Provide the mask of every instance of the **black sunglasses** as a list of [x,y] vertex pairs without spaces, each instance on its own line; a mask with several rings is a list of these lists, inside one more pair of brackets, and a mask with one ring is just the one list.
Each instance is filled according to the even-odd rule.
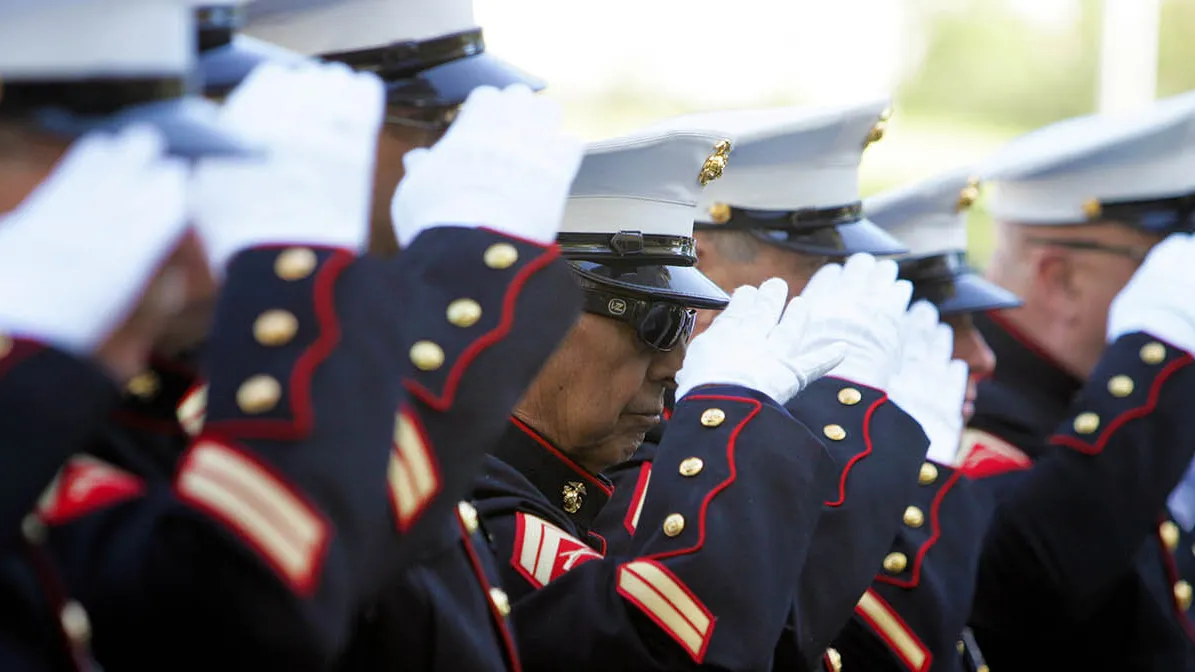
[[605,292],[592,288],[585,288],[583,309],[587,312],[619,320],[634,327],[638,338],[647,348],[661,352],[669,352],[683,341],[687,341],[692,335],[696,322],[696,310],[670,302],[642,300]]
[[412,111],[401,114],[388,111],[383,117],[383,122],[386,124],[416,129],[426,132],[435,133],[441,133],[446,131],[454,121],[459,111],[459,107],[442,107],[416,111]]

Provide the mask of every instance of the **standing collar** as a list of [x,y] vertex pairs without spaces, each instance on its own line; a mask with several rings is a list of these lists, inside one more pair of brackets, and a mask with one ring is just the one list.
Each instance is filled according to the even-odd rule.
[[581,529],[587,531],[592,529],[593,520],[606,504],[613,492],[613,485],[606,477],[589,473],[530,426],[511,416],[507,430],[492,454],[518,471],[542,492],[550,503],[562,511]]
[[976,325],[996,356],[997,363],[993,375],[980,381],[975,415],[970,424],[978,429],[999,430],[1002,436],[1016,436],[1027,446],[1049,435],[1064,418],[1073,399],[1083,385],[1082,381],[1062,368],[1060,364],[1002,316],[987,313],[975,315]]
[[998,382],[1014,387],[1023,388],[1024,392],[1052,400],[1059,400],[1069,403],[1083,385],[1081,380],[1064,369],[1062,365],[1028,336],[995,310],[976,315],[976,323],[985,339],[996,355],[997,365],[992,377]]
[[160,434],[181,435],[185,434],[178,420],[177,411],[180,402],[197,382],[197,371],[187,360],[172,360],[154,356],[149,367],[129,381],[121,404],[118,408],[114,418],[118,424],[129,428],[138,429]]

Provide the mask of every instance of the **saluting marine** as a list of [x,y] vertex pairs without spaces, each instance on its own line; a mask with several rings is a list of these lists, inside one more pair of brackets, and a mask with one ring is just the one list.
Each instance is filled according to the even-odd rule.
[[[924,456],[928,442],[911,413],[891,402],[885,390],[900,364],[898,324],[909,296],[887,298],[878,288],[895,279],[896,264],[884,264],[893,277],[874,278],[852,263],[846,277],[823,276],[811,293],[806,289],[815,273],[830,260],[858,253],[891,254],[905,247],[863,216],[858,191],[858,166],[866,146],[883,135],[887,101],[878,100],[836,107],[767,109],[688,115],[675,123],[686,128],[726,128],[735,141],[734,157],[724,176],[701,193],[695,226],[700,268],[728,291],[740,284],[757,285],[774,274],[788,281],[790,292],[824,306],[822,323],[850,346],[845,363],[785,404],[792,416],[820,432],[833,463],[817,479],[823,491],[823,511],[799,584],[790,637],[776,652],[778,669],[832,666],[837,654],[825,651],[883,560]],[[636,511],[650,476],[654,444],[648,443],[627,463],[608,472],[618,484],[616,509]]]
[[[363,248],[384,92],[372,74],[353,75],[344,67],[282,69],[268,65],[230,96],[220,121],[249,137],[267,156],[251,163],[201,162],[195,180],[196,221],[212,266],[221,275],[232,258],[215,328],[204,347],[206,403],[188,404],[183,417],[198,436],[189,443],[175,428],[173,461],[187,449],[176,475],[129,461],[120,465],[84,460],[65,469],[50,493],[71,493],[71,499],[51,497],[43,515],[55,555],[64,564],[67,584],[93,612],[97,658],[118,669],[207,668],[227,662],[321,669],[342,649],[363,599],[394,577],[426,540],[449,528],[462,543],[456,501],[480,459],[486,433],[496,436],[526,381],[572,322],[575,296],[558,288],[568,273],[552,244],[564,195],[580,155],[579,142],[560,134],[546,100],[534,105],[529,92],[491,95],[464,111],[458,141],[426,154],[408,192],[393,201],[406,214],[397,232],[416,254],[400,261],[353,260]],[[501,190],[509,211],[546,213],[516,226],[438,207],[445,202],[473,202],[478,182],[456,167],[478,138],[503,137],[494,124],[549,155],[524,173],[536,188]],[[115,452],[133,456],[145,430],[115,430],[129,445]],[[171,386],[136,385],[134,396],[179,395]],[[535,112],[524,127],[506,128],[516,109]],[[88,450],[102,453],[114,444],[106,437]],[[535,320],[535,333],[523,339],[524,320]],[[372,290],[348,290],[353,278]],[[504,146],[492,152],[511,166]],[[452,450],[453,461],[435,457]]]
[[[693,267],[692,214],[701,185],[718,177],[731,146],[716,135],[663,130],[591,144],[571,192],[560,240],[585,294],[585,314],[515,408],[506,437],[494,451],[475,493],[478,510],[495,539],[525,669],[554,670],[566,665],[588,669],[688,669],[706,665],[726,669],[765,668],[785,623],[800,564],[820,508],[814,480],[825,457],[819,441],[779,405],[842,358],[840,344],[803,342],[804,308],[794,305],[783,313],[787,291],[782,281],[739,291],[721,320],[685,351],[695,309],[725,306],[725,295]],[[662,414],[665,390],[675,385],[679,401],[656,457],[652,482],[637,518],[638,531],[625,553],[609,556],[593,522],[613,490],[601,470],[630,456]],[[751,349],[729,348],[735,338],[753,339]],[[767,537],[768,553],[751,548]]]
[[[402,248],[400,268],[413,267],[410,288],[392,299],[422,317],[409,343],[416,368],[405,382],[416,421],[402,430],[424,435],[435,454],[410,454],[412,485],[434,484],[438,496],[415,526],[427,531],[414,565],[361,603],[350,640],[334,665],[340,670],[404,667],[447,670],[518,669],[518,655],[507,623],[504,598],[489,543],[471,503],[457,501],[469,488],[485,451],[499,440],[510,410],[542,360],[569,325],[562,314],[546,332],[535,314],[516,304],[516,298],[552,287],[570,301],[575,288],[557,266],[554,241],[566,192],[579,160],[579,144],[567,144],[559,133],[560,112],[553,102],[531,96],[543,84],[486,52],[481,30],[474,21],[471,1],[336,0],[299,3],[262,0],[248,6],[242,34],[314,58],[378,75],[385,86],[385,107],[376,160],[369,252],[387,258]],[[421,262],[428,253],[453,258],[472,254],[451,238],[440,237],[438,247],[415,246],[415,236],[433,215],[451,222],[481,225],[535,241],[545,247],[514,241],[496,242],[483,259],[504,274],[505,282],[484,287],[459,287],[451,266]],[[425,148],[440,140],[457,148],[456,164],[427,154]],[[484,87],[471,107],[461,105],[472,91]],[[448,335],[425,327],[423,322],[452,329]],[[398,183],[407,200],[391,199]],[[418,167],[427,165],[417,182],[411,179]],[[494,282],[483,273],[475,281]],[[492,87],[507,87],[500,97]]]
[[980,170],[991,188],[990,209],[998,224],[998,245],[987,276],[1023,298],[1024,306],[978,322],[1000,362],[993,376],[982,382],[962,461],[998,502],[980,559],[971,626],[992,669],[1040,670],[1066,668],[1161,670],[1195,670],[1195,632],[1189,619],[1191,585],[1175,573],[1175,555],[1188,553],[1179,526],[1166,519],[1167,499],[1195,455],[1195,429],[1188,410],[1195,379],[1191,364],[1195,343],[1191,239],[1195,173],[1192,131],[1195,127],[1195,94],[1185,94],[1130,114],[1086,116],[1049,126],[1010,143]]
[[867,217],[906,244],[910,250],[899,258],[900,276],[912,282],[914,301],[927,301],[938,309],[943,323],[952,327],[939,333],[934,343],[970,368],[966,388],[951,388],[913,374],[910,378],[923,386],[926,398],[938,401],[934,414],[921,420],[926,432],[943,438],[933,441],[914,494],[904,511],[897,536],[872,584],[856,606],[854,619],[834,641],[845,669],[892,670],[979,670],[984,663],[970,633],[966,632],[980,548],[990,510],[990,501],[971,484],[965,468],[955,465],[963,421],[971,416],[977,382],[992,373],[996,361],[971,320],[974,313],[1012,308],[1021,304],[1016,296],[979,276],[967,263],[966,212],[978,197],[978,185],[965,169],[955,171],[873,196],[864,202]]
[[[170,336],[167,322],[177,320],[178,294],[194,292],[207,272],[195,239],[181,239],[185,217],[185,170],[163,161],[163,153],[188,158],[246,153],[245,143],[219,126],[213,105],[183,95],[194,57],[187,47],[192,29],[190,10],[176,2],[51,1],[0,6],[0,131],[4,136],[0,203],[6,256],[4,286],[11,292],[3,307],[3,412],[16,463],[7,466],[3,520],[11,536],[19,519],[23,539],[9,539],[2,577],[5,620],[0,665],[5,669],[76,669],[88,666],[91,623],[83,607],[70,597],[77,587],[58,576],[60,564],[45,547],[44,517],[30,512],[59,469],[68,475],[91,465],[69,458],[109,422],[106,414],[119,402],[119,389],[142,368],[151,342]],[[53,490],[43,500],[42,510],[59,502],[69,509],[86,492]],[[69,141],[90,134],[68,152]]]

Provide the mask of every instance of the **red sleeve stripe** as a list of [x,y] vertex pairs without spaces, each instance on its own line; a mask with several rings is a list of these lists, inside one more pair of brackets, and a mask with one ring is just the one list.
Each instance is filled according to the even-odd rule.
[[393,448],[388,471],[388,480],[392,503],[399,529],[402,533],[408,530],[442,489],[442,483],[437,462],[425,432],[418,418],[408,409],[403,409],[396,417]]
[[654,622],[677,641],[690,655],[695,662],[701,663],[712,635],[715,622],[712,614],[680,580],[663,566],[651,560],[637,560],[620,566],[618,573],[618,593],[641,610]]
[[250,457],[230,447],[211,441],[199,441],[186,457],[177,481],[177,489],[181,497],[220,520],[261,555],[296,592],[307,595],[314,589],[331,531],[320,514],[286,483]]

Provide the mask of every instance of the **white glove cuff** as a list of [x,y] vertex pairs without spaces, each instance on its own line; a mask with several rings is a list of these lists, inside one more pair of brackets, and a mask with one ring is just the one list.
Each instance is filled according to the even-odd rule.
[[1132,315],[1117,314],[1115,310],[1109,320],[1108,340],[1112,342],[1125,335],[1137,332],[1145,332],[1189,353],[1195,354],[1195,326],[1177,312],[1134,310]]

